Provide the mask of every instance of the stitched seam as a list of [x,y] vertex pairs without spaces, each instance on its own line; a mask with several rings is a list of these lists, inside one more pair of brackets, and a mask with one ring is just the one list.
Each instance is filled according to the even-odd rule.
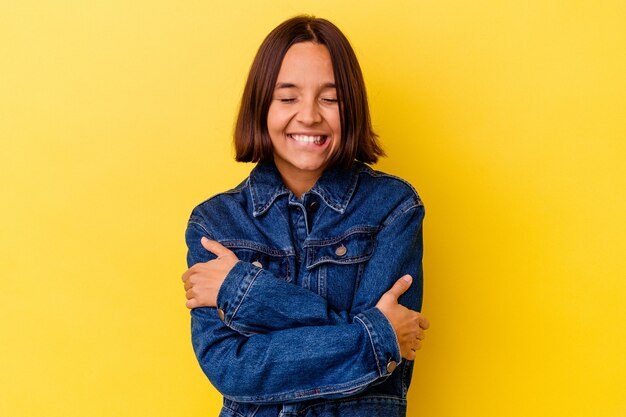
[[337,259],[331,256],[325,256],[318,259],[318,263],[319,262],[330,260],[335,261],[335,263],[339,263],[340,264],[345,263],[345,261],[352,261],[357,260],[366,259],[370,256],[373,251],[369,251],[364,253],[364,254],[346,257],[346,256],[342,257],[339,259]]
[[401,208],[395,211],[392,215],[387,218],[383,224],[383,228],[385,228],[395,221],[398,218],[406,213],[412,209],[422,207],[422,205],[417,204],[419,205],[412,204],[407,208],[405,209]]
[[[261,208],[253,213],[255,217],[260,215],[266,212],[269,208],[279,196],[286,194],[289,192],[284,185],[277,189],[274,193]],[[257,202],[258,198],[252,201],[255,201],[255,207]],[[255,198],[257,195],[255,192],[254,194]],[[250,186],[251,190],[254,188]]]
[[249,249],[264,253],[268,255],[276,256],[281,257],[286,257],[294,255],[294,250],[287,250],[273,249],[263,245],[254,242],[243,240],[225,240],[220,242],[224,246],[230,249]]
[[343,208],[334,204],[324,191],[320,190],[317,190],[318,193],[328,206],[335,210],[336,211],[343,212]]
[[378,395],[373,395],[371,396],[360,396],[355,398],[351,398],[351,397],[333,400],[327,400],[322,403],[315,404],[309,405],[298,411],[300,413],[304,412],[312,408],[320,406],[324,406],[328,404],[339,403],[349,403],[353,402],[360,403],[370,403],[385,402],[389,401],[397,403],[401,405],[406,405],[406,399],[396,397],[392,396]]
[[356,257],[337,259],[332,258],[327,256],[319,259],[314,263],[310,265],[306,265],[307,269],[311,269],[321,264],[328,263],[339,265],[347,265],[359,263],[363,261],[368,260],[371,256],[372,252],[368,253],[368,254]]
[[423,205],[422,201],[419,195],[414,187],[407,181],[399,177],[386,173],[379,171],[374,170],[370,168],[370,169],[362,171],[375,178],[380,178],[384,177],[396,180],[401,182],[408,186],[411,190],[413,192],[414,196],[417,200],[418,205]]
[[308,240],[304,243],[303,247],[325,246],[329,244],[337,243],[352,235],[357,234],[371,234],[378,231],[382,228],[378,226],[354,226],[346,231],[345,233],[339,236],[326,239],[312,240]]
[[355,190],[358,182],[360,172],[361,172],[359,169],[358,171],[353,173],[351,179],[351,183],[350,187],[344,196],[341,202],[342,213],[343,212],[347,206],[347,205]]
[[[222,407],[230,412],[235,415],[239,417],[245,417],[244,415],[240,413],[232,407],[229,405],[223,404],[223,406]],[[236,401],[232,401],[235,403],[236,403]]]
[[257,413],[260,407],[258,404],[255,409],[254,409],[250,415],[250,417],[254,417]]
[[210,233],[204,225],[198,222],[190,220],[188,223],[190,224],[194,224],[198,226],[210,237],[211,237],[211,235]]
[[294,392],[288,392],[264,396],[246,396],[238,397],[224,396],[227,398],[236,402],[247,402],[270,401],[282,401],[296,399],[312,399],[324,396],[329,394],[344,393],[347,387],[351,390],[356,390],[364,386],[366,386],[380,377],[378,372],[373,373],[378,375],[374,377],[367,376],[359,379],[355,382],[341,384],[333,386],[333,389],[324,388],[312,389]]
[[399,341],[396,333],[391,323],[381,310],[376,307],[375,307],[381,314],[387,322],[391,328],[396,344],[397,349],[399,354],[400,354],[400,359],[397,363],[397,365],[400,365],[404,360],[401,355],[401,351]]
[[382,376],[380,364],[374,343],[373,338],[369,329],[367,325],[360,317],[356,316],[354,318],[358,320],[362,323],[366,330],[371,343],[374,355],[376,360],[378,372],[380,376]]
[[364,268],[365,264],[361,262],[358,266],[357,275],[355,282],[352,298],[354,300],[359,289],[360,285],[363,275],[365,267]]
[[245,298],[250,290],[251,287],[258,276],[262,270],[260,268],[252,278],[250,283],[247,287],[243,295],[239,301],[236,308],[235,309],[228,324],[230,325],[230,324],[234,319],[235,318],[238,311]]

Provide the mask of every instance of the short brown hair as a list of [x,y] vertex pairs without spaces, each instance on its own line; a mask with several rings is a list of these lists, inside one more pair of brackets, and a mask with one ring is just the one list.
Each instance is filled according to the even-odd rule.
[[329,166],[350,166],[355,159],[367,163],[375,163],[379,156],[385,155],[372,128],[366,91],[362,73],[355,54],[348,40],[336,26],[327,20],[304,15],[292,18],[277,26],[263,41],[252,63],[242,98],[234,133],[236,160],[242,162],[255,162],[273,160],[273,150],[267,127],[267,117],[279,71],[284,57],[290,47],[294,44],[302,42],[313,42],[326,46],[331,57],[340,110],[341,132],[341,142],[337,153],[332,157]]

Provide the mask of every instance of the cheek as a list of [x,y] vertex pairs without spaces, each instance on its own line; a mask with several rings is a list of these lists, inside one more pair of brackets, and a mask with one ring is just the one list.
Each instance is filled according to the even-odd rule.
[[269,132],[275,131],[273,132],[279,133],[284,130],[289,122],[291,117],[289,113],[281,110],[270,107],[267,118],[267,124]]
[[341,131],[341,119],[339,111],[339,109],[336,109],[327,115],[327,120],[331,128],[336,135],[339,135]]
[[276,112],[271,106],[270,108],[267,117],[267,126],[270,131],[274,130],[277,123],[277,117]]
[[336,114],[336,117],[333,118],[330,123],[331,124],[331,128],[333,132],[334,137],[338,140],[341,140],[341,123],[339,114]]

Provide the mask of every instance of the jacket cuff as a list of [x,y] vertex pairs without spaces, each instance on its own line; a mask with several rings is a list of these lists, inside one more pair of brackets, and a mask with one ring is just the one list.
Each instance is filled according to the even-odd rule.
[[238,261],[227,275],[218,292],[217,299],[217,312],[220,319],[228,326],[236,330],[232,327],[232,323],[242,302],[249,289],[262,269],[243,261]]
[[353,317],[366,328],[376,360],[380,377],[385,377],[390,375],[402,361],[399,345],[395,332],[386,316],[377,308],[372,308]]

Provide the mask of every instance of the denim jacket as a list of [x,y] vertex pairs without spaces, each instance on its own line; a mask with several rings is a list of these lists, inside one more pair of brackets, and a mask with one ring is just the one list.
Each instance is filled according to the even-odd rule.
[[259,163],[241,184],[198,205],[191,214],[186,233],[189,266],[216,258],[199,243],[203,236],[218,241],[235,253],[239,260],[227,276],[218,293],[217,308],[196,308],[191,311],[192,342],[199,364],[211,382],[225,398],[221,416],[255,417],[270,416],[405,416],[406,396],[412,373],[412,362],[402,359],[393,328],[375,304],[400,276],[409,273],[414,282],[398,302],[419,312],[422,301],[422,225],[424,207],[417,193],[407,182],[357,162],[349,169],[328,168],[314,186],[299,199],[287,189],[273,163]]

